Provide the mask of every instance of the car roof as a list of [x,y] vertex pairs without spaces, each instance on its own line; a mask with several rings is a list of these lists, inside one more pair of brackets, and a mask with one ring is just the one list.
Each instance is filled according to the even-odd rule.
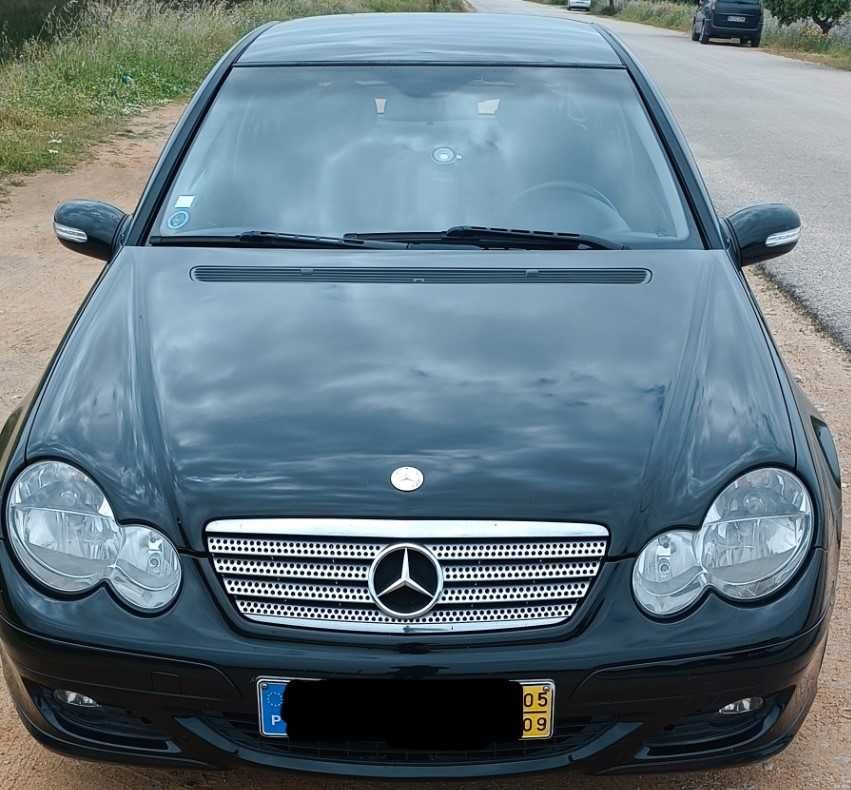
[[442,64],[459,63],[505,65],[511,64],[569,66],[623,67],[619,56],[595,25],[568,19],[528,15],[461,13],[378,13],[324,16],[298,19],[273,25],[257,37],[240,56],[237,66],[362,63],[397,64]]

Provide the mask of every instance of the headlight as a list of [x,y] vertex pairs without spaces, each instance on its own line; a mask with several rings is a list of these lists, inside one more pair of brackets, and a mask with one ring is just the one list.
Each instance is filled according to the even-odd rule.
[[154,611],[167,606],[176,596],[181,580],[180,559],[172,543],[159,531],[145,526],[122,526],[115,521],[111,507],[98,486],[81,471],[67,464],[55,461],[34,463],[22,472],[11,486],[7,504],[7,522],[11,545],[18,559],[30,574],[49,588],[66,594],[87,591],[105,580],[122,599],[139,608]]
[[727,598],[738,600],[754,600],[771,595],[790,580],[802,563],[812,540],[813,526],[812,505],[806,488],[798,478],[785,470],[767,468],[747,473],[725,488],[710,507],[700,530],[673,530],[660,534],[647,544],[637,558],[633,573],[633,587],[636,598],[643,609],[654,615],[672,615],[689,607],[708,586]]

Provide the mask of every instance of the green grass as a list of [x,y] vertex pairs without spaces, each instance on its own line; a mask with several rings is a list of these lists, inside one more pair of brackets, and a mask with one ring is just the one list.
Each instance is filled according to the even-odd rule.
[[[814,25],[800,24],[782,28],[772,19],[767,18],[762,37],[762,47],[772,52],[800,59],[817,62],[851,71],[851,40],[838,34],[822,35]],[[687,32],[691,30],[694,6],[660,0],[626,0],[615,16],[620,19]],[[606,15],[608,0],[596,0],[592,6],[592,13]]]
[[[693,13],[693,6],[672,2],[657,2],[653,0],[627,0],[616,14],[617,18],[677,30],[689,30]],[[600,13],[609,6],[607,1],[592,3],[592,12]]]
[[325,14],[377,11],[463,11],[462,0],[249,0],[231,7],[217,0],[205,0],[199,5],[178,7],[159,0],[122,0],[119,5],[95,4],[86,11],[74,26],[51,41],[26,44],[15,59],[0,63],[0,182],[7,182],[12,174],[29,173],[42,169],[65,169],[79,158],[93,142],[114,131],[125,118],[148,108],[190,95],[219,56],[244,33],[266,21]]
[[851,40],[834,35],[824,36],[812,26],[799,26],[783,28],[773,25],[766,29],[763,35],[763,46],[775,53],[825,64],[840,69],[851,70]]

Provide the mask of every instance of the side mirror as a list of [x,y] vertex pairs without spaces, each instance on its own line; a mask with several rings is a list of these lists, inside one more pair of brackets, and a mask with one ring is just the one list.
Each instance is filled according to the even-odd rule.
[[117,241],[120,230],[128,215],[119,209],[107,203],[85,200],[77,200],[61,203],[56,209],[54,215],[54,229],[57,239],[66,247],[76,252],[106,261],[110,260],[118,246]]
[[740,262],[742,266],[760,262],[786,254],[796,246],[801,234],[801,221],[797,212],[789,207],[781,204],[762,204],[743,209],[731,215],[727,220],[739,250]]

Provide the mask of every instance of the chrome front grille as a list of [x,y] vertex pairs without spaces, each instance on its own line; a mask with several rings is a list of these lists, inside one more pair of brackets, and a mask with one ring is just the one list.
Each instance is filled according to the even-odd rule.
[[[539,522],[403,521],[323,519],[213,521],[207,528],[207,545],[216,574],[238,611],[246,618],[264,623],[326,629],[412,633],[521,628],[557,623],[570,618],[586,596],[604,561],[608,544],[608,531],[600,525]],[[414,617],[394,617],[381,609],[369,589],[370,568],[381,561],[382,552],[397,543],[423,549],[435,559],[442,572],[442,584],[429,611]]]

